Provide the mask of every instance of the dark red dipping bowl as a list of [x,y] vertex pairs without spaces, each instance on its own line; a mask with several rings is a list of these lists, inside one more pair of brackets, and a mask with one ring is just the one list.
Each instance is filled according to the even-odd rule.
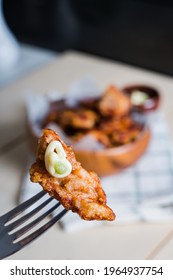
[[132,103],[133,108],[137,110],[138,111],[143,112],[147,112],[156,110],[159,106],[160,102],[160,95],[157,89],[154,88],[146,85],[141,85],[137,84],[135,85],[131,85],[123,88],[122,91],[126,94],[130,96],[131,96],[134,91],[139,91],[145,93],[148,97],[142,104],[138,105],[136,105]]

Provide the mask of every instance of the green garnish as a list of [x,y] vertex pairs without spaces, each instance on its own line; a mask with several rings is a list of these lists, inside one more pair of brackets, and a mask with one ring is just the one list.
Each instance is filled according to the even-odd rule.
[[62,174],[66,173],[67,169],[67,167],[64,163],[60,162],[56,162],[54,166],[55,172],[62,175]]
[[59,141],[55,140],[49,143],[45,152],[45,166],[47,171],[54,177],[58,178],[62,178],[67,176],[71,173],[72,169],[72,166],[70,162],[68,161],[67,156],[64,149],[62,145]]

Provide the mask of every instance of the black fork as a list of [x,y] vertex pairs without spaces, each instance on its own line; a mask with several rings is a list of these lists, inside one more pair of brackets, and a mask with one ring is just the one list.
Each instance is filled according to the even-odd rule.
[[[7,257],[20,250],[39,236],[53,225],[59,220],[66,214],[67,210],[63,208],[59,213],[54,216],[47,222],[31,233],[22,238],[22,236],[29,231],[39,224],[45,218],[60,206],[60,202],[57,201],[53,206],[49,207],[48,206],[49,203],[55,199],[49,196],[43,201],[39,203],[39,200],[47,194],[45,191],[42,191],[37,194],[23,203],[18,206],[7,213],[0,217],[0,259]],[[39,213],[38,217],[36,217],[30,222],[29,219],[38,213]],[[25,222],[27,224],[20,228],[19,227],[20,225]],[[45,207],[49,209],[42,213]],[[33,209],[29,210],[28,208],[32,206]],[[37,205],[33,208],[36,201]],[[15,216],[17,219],[14,220]],[[24,212],[23,216],[21,214]],[[20,216],[17,218],[18,214]],[[28,212],[25,211],[28,209]]]

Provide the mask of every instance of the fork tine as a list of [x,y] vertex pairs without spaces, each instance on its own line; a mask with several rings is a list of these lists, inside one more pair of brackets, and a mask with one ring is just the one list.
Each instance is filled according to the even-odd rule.
[[30,212],[26,214],[20,218],[13,222],[8,225],[6,225],[6,227],[8,231],[12,231],[12,230],[20,225],[33,216],[37,213],[47,205],[53,200],[53,197],[50,197],[41,204],[35,208]]
[[15,231],[15,228],[25,222],[42,209],[55,198],[50,197],[42,202],[28,213],[24,215],[15,221],[10,221],[15,217],[31,206],[44,196],[48,192],[42,191],[37,194],[23,203],[18,206],[0,217],[0,246],[1,244],[0,253],[0,259],[2,259],[13,254],[21,249],[42,234],[64,216],[69,210],[64,209],[46,223],[45,223],[33,232],[29,234],[25,237],[21,237],[24,233],[29,231],[32,228],[37,225],[46,217],[62,204],[58,202],[42,214],[34,219],[28,224],[20,228]]
[[51,213],[58,207],[61,205],[60,202],[57,202],[56,204],[49,209],[44,213],[34,220],[28,224],[17,231],[13,233],[12,232],[13,237],[13,241],[14,240],[18,238],[26,232],[33,228],[36,225]]
[[40,192],[26,201],[16,207],[10,211],[0,217],[3,222],[5,223],[9,221],[23,211],[33,204],[46,194],[46,192],[44,191],[42,191]]
[[12,236],[7,234],[3,236],[2,240],[3,244],[6,244],[6,246],[3,246],[0,251],[0,259],[3,259],[11,255],[20,250],[25,246],[34,240],[42,234],[52,226],[65,215],[68,211],[69,210],[64,209],[58,214],[48,222],[37,230],[21,240],[19,242],[13,243]]
[[64,209],[54,217],[48,222],[39,228],[39,229],[32,233],[28,236],[24,238],[14,245],[16,245],[17,244],[21,246],[21,248],[28,244],[42,234],[52,226],[65,215],[68,211],[69,210]]
[[1,239],[1,243],[5,245],[3,245],[1,246],[0,251],[0,260],[5,258],[13,254],[21,249],[22,249],[21,245],[17,243],[15,244],[13,244],[12,237],[9,235],[8,234],[4,235]]

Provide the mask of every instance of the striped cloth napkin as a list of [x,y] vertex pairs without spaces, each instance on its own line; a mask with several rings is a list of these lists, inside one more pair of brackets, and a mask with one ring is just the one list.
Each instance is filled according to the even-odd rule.
[[[117,217],[115,222],[109,222],[85,221],[70,211],[66,215],[60,222],[61,225],[64,230],[71,231],[82,229],[89,227],[97,226],[103,223],[109,225],[121,223],[128,223],[138,221],[165,221],[172,220],[173,216],[173,150],[172,143],[170,139],[169,130],[163,114],[160,110],[153,113],[149,113],[146,118],[152,134],[151,140],[148,149],[138,162],[121,173],[101,178],[101,184],[107,195],[107,200],[108,204],[116,214]],[[41,190],[41,188],[38,184],[34,184],[30,182],[28,170],[30,165],[34,160],[32,157],[28,161],[28,165],[26,168],[26,172],[23,178],[20,196],[20,203]]]

